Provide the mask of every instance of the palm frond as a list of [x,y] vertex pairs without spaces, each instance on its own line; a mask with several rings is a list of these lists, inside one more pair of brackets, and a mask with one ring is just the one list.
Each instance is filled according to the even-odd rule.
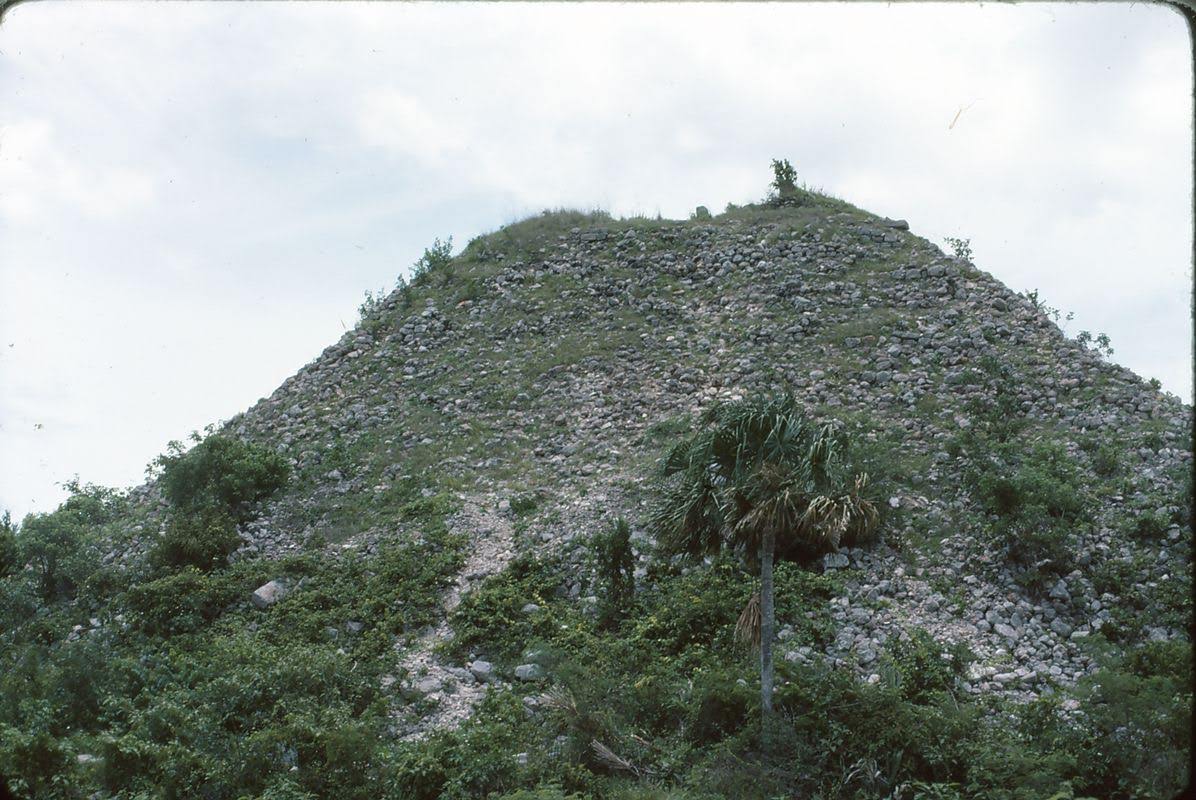
[[641,773],[631,762],[619,756],[612,750],[597,739],[592,739],[590,746],[593,753],[598,761],[614,771],[623,771],[637,776]]
[[757,591],[752,594],[737,620],[734,632],[734,639],[736,643],[746,645],[754,652],[759,650],[761,642],[762,614],[760,593]]
[[674,553],[684,553],[695,556],[708,554],[717,550],[720,546],[723,523],[716,497],[716,488],[706,479],[695,480],[686,475],[680,475],[661,484],[658,501],[649,516],[649,524],[666,551]]
[[810,543],[830,548],[839,548],[843,543],[852,544],[869,536],[876,528],[879,522],[879,515],[874,504],[862,496],[867,483],[866,473],[856,476],[852,489],[846,494],[835,497],[820,495],[812,498],[798,526],[804,536]]
[[541,702],[544,707],[560,713],[568,720],[572,722],[581,717],[576,700],[572,693],[564,687],[554,686],[544,693],[541,697]]

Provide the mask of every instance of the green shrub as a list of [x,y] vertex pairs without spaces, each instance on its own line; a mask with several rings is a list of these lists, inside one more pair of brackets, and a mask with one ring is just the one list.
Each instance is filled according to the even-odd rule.
[[1132,521],[1130,525],[1130,534],[1136,538],[1149,541],[1161,539],[1165,533],[1171,521],[1168,516],[1154,511],[1145,511],[1138,514]]
[[[285,560],[275,574],[294,584],[304,581],[304,589],[295,591],[272,608],[262,624],[262,632],[281,645],[316,646],[330,642],[330,629],[334,630],[337,644],[356,657],[375,658],[390,652],[396,637],[436,622],[441,610],[441,596],[463,565],[464,538],[436,528],[426,531],[419,542],[389,542],[369,557],[347,554],[340,557],[308,556]],[[363,624],[360,632],[349,635],[345,625],[351,621]]]
[[450,282],[452,276],[449,272],[452,260],[452,236],[445,241],[436,238],[431,246],[425,249],[423,255],[413,264],[410,284],[420,284],[426,281],[426,276],[436,273],[442,273],[444,283]]
[[[514,659],[528,645],[537,640],[553,638],[558,629],[545,608],[553,603],[564,577],[561,565],[556,561],[521,555],[512,560],[502,572],[489,577],[465,596],[449,618],[455,634],[451,644],[454,652],[463,656],[471,652],[483,653],[489,658],[502,661]],[[542,613],[530,614],[521,611],[529,602],[541,606]]]
[[64,740],[52,730],[53,710],[47,701],[36,701],[27,706],[28,716],[20,728],[0,721],[0,773],[7,781],[8,788],[19,796],[36,797],[47,797],[65,782],[64,777],[69,774],[71,757]]
[[931,693],[942,692],[953,694],[967,666],[974,658],[966,646],[960,643],[950,646],[937,642],[925,629],[915,628],[907,632],[908,639],[895,638],[890,641],[886,649],[886,657],[896,670],[896,676],[902,697],[916,703],[923,703],[930,700]]
[[609,528],[594,535],[591,545],[594,555],[598,594],[598,626],[605,629],[616,628],[629,611],[634,598],[635,589],[634,574],[635,560],[630,538],[631,528],[621,516]]
[[241,523],[249,518],[251,505],[265,498],[284,485],[291,470],[286,459],[264,447],[222,435],[210,435],[205,438],[193,433],[194,446],[186,452],[179,441],[169,443],[167,454],[160,456],[150,465],[150,474],[158,473],[164,495],[177,512],[218,511]]
[[1116,475],[1120,467],[1120,452],[1116,446],[1110,443],[1100,446],[1091,456],[1094,470],[1098,476],[1107,478]]
[[114,491],[92,485],[81,487],[75,482],[67,486],[74,493],[52,513],[27,515],[16,536],[18,563],[32,564],[43,600],[53,600],[73,597],[78,589],[96,569],[99,561],[96,544],[98,530],[117,516],[124,507],[124,500]]
[[1172,642],[1149,644],[1119,657],[1107,659],[1100,670],[1081,679],[1076,689],[1087,719],[1085,740],[1079,746],[1090,745],[1077,786],[1083,793],[1102,797],[1175,798],[1187,782],[1189,757],[1192,741],[1192,661],[1189,643]]
[[517,515],[526,515],[534,512],[539,505],[539,499],[535,492],[531,492],[515,495],[510,500],[510,506],[511,512]]
[[10,513],[6,511],[0,518],[0,580],[18,571],[22,567],[17,544],[15,527],[11,521]]
[[771,184],[771,188],[777,197],[782,199],[791,197],[797,194],[796,177],[796,171],[787,159],[773,159],[771,163],[774,178]]
[[[685,658],[687,651],[695,657],[707,650],[728,654],[735,652],[734,629],[739,616],[756,587],[753,577],[728,554],[717,558],[709,567],[695,569],[684,575],[659,576],[643,589],[639,603],[642,609],[625,627],[634,646],[662,655]],[[792,562],[777,563],[774,573],[777,620],[792,622],[791,645],[824,645],[833,634],[826,602],[834,595],[836,583],[832,576],[813,573]]]
[[566,794],[559,785],[552,785],[539,787],[533,790],[521,789],[511,793],[504,794],[496,800],[587,800],[586,796],[576,793]]
[[301,785],[289,776],[282,776],[272,782],[255,800],[318,800],[316,795],[303,789]]
[[[708,649],[732,652],[734,625],[754,589],[753,578],[728,556],[717,558],[707,569],[695,569],[686,574],[658,580],[644,588],[642,599],[645,611],[629,622],[630,639],[659,656],[678,657]],[[783,618],[779,608],[776,616]]]
[[425,741],[400,747],[396,765],[393,796],[397,800],[467,800],[505,793],[538,782],[529,767],[521,766],[514,756],[526,743],[532,733],[524,707],[517,696],[498,692],[489,694],[475,711],[474,715],[455,731],[434,733]]
[[261,446],[222,435],[201,436],[193,433],[194,446],[187,452],[179,441],[170,442],[167,454],[158,457],[147,471],[158,476],[163,493],[173,507],[165,533],[153,544],[149,556],[151,565],[164,569],[177,569],[190,566],[209,571],[224,564],[242,542],[236,527],[253,517],[253,505],[279,489],[289,477],[290,467],[285,458]]
[[194,631],[215,619],[231,604],[247,597],[253,586],[238,585],[236,581],[204,574],[194,566],[185,566],[178,572],[133,586],[126,594],[126,603],[134,625],[150,635],[166,636]]
[[1018,568],[1017,580],[1031,592],[1038,593],[1046,589],[1053,578],[1071,569],[1070,531],[1078,523],[1082,523],[1090,498],[1082,483],[1078,470],[1062,445],[1054,441],[1041,439],[1025,444],[1014,438],[1004,438],[1005,428],[995,435],[992,429],[968,436],[964,445],[969,460],[963,474],[983,508],[997,517],[994,529],[996,541],[1010,562]]
[[685,729],[689,740],[695,745],[706,745],[720,741],[738,732],[747,726],[752,716],[759,713],[759,691],[756,685],[745,680],[742,671],[725,668],[696,671],[692,691],[689,698],[687,719]]
[[240,545],[242,541],[233,519],[222,511],[204,510],[189,512],[177,512],[169,519],[165,532],[153,544],[149,553],[150,564],[166,570],[193,567],[207,571],[226,564],[229,557]]
[[973,253],[969,239],[965,239],[954,237],[944,237],[944,242],[951,248],[953,256],[959,259],[970,262],[973,257]]
[[1073,521],[1080,517],[1086,501],[1079,473],[1062,446],[1052,442],[1036,441],[1023,451],[1011,442],[992,447],[987,462],[973,467],[973,480],[982,503],[990,513],[1010,517],[1039,510],[1052,517]]
[[1114,354],[1114,350],[1111,346],[1111,341],[1109,336],[1104,333],[1099,333],[1094,337],[1089,331],[1081,330],[1075,339],[1083,348],[1093,350],[1099,354],[1107,357]]
[[370,329],[376,329],[379,321],[374,318],[380,314],[387,296],[385,289],[379,289],[376,293],[369,290],[364,291],[364,298],[358,309],[358,324],[367,323]]

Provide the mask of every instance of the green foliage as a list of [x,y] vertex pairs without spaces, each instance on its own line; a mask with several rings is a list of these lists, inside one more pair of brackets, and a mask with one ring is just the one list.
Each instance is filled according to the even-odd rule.
[[521,784],[537,782],[533,771],[519,764],[513,756],[530,733],[525,711],[518,698],[502,693],[491,693],[471,717],[458,731],[435,733],[426,741],[401,748],[396,762],[394,787],[398,790],[392,796],[399,800],[466,800],[511,791]]
[[[517,657],[526,645],[538,640],[549,639],[556,635],[559,623],[554,622],[548,608],[556,600],[564,578],[563,566],[557,561],[522,555],[512,560],[502,572],[489,577],[465,596],[449,618],[455,634],[452,643],[452,650],[463,657],[471,652],[481,653],[492,660],[509,661]],[[521,611],[529,602],[541,606],[541,612],[530,614]]]
[[95,551],[96,534],[99,528],[111,521],[122,512],[126,501],[112,490],[92,485],[81,487],[74,481],[66,487],[74,493],[52,513],[27,515],[16,537],[18,563],[32,565],[38,582],[41,597],[48,601],[73,597],[78,589],[97,568],[98,555]]
[[1158,540],[1165,534],[1171,521],[1169,517],[1156,511],[1144,511],[1135,515],[1129,527],[1129,532],[1136,538],[1149,541]]
[[635,589],[634,574],[635,561],[631,543],[631,528],[621,516],[609,528],[594,535],[591,545],[594,554],[598,593],[598,623],[600,627],[609,629],[616,628],[629,611],[634,598]]
[[1059,309],[1046,304],[1045,300],[1040,299],[1039,293],[1037,289],[1021,292],[1022,296],[1029,300],[1036,311],[1044,314],[1057,323],[1062,319],[1066,323],[1074,319],[1074,312],[1069,312],[1065,315],[1062,315]]
[[[440,610],[440,597],[463,565],[465,541],[438,525],[429,525],[418,542],[385,544],[370,558],[347,555],[336,560],[312,556],[296,558],[284,564],[283,575],[288,583],[306,583],[272,608],[262,633],[280,642],[288,641],[313,646],[333,641],[356,656],[377,657],[390,651],[396,636],[415,631],[436,621]],[[346,626],[350,621],[362,624],[361,632],[350,635]]]
[[503,795],[496,800],[588,800],[585,796],[578,793],[572,793],[566,794],[560,786],[545,786],[530,790],[522,789]]
[[696,672],[692,690],[690,694],[685,723],[685,731],[689,742],[700,746],[719,742],[746,728],[752,717],[759,713],[759,693],[742,678],[742,670],[729,667],[715,667]]
[[1072,558],[1068,543],[1069,530],[1083,522],[1091,500],[1080,473],[1066,447],[1044,435],[1026,435],[1027,422],[1012,388],[1016,382],[1010,368],[989,356],[978,361],[978,375],[990,390],[967,405],[973,424],[953,440],[947,450],[965,459],[963,479],[986,513],[995,514],[994,539],[1012,563],[1021,569],[1017,579],[1032,592],[1042,592],[1053,576],[1068,572]]
[[206,510],[177,513],[169,519],[164,534],[154,542],[149,554],[149,561],[153,566],[163,569],[174,569],[193,567],[203,570],[210,570],[225,564],[228,558],[240,545],[242,541],[233,518],[221,510]]
[[1176,797],[1186,783],[1188,762],[1192,741],[1192,653],[1187,642],[1149,643],[1122,656],[1107,658],[1103,669],[1082,679],[1076,691],[1083,705],[1088,724],[1080,743],[1092,748],[1077,789],[1101,797]]
[[[755,588],[750,576],[729,557],[717,558],[708,568],[694,570],[682,575],[659,576],[643,589],[642,611],[623,628],[633,644],[664,656],[683,658],[687,652],[709,651],[728,653],[734,651],[733,636],[736,620]],[[834,590],[834,579],[829,576],[811,573],[790,562],[777,565],[774,577],[778,619],[797,621],[791,644],[819,644],[828,641],[830,629],[824,618],[826,605]]]
[[[338,797],[367,799],[385,796],[391,783],[390,761],[378,752],[386,744],[387,704],[377,695],[380,672],[391,669],[395,636],[436,620],[441,593],[462,566],[462,543],[430,518],[419,542],[383,546],[370,556],[295,557],[271,564],[252,560],[207,573],[190,567],[131,586],[120,599],[129,628],[94,632],[53,648],[27,646],[15,664],[4,651],[6,670],[0,671],[0,738],[10,745],[0,757],[0,771],[17,777],[19,787],[39,787],[38,797],[75,797],[53,787],[87,785],[115,796],[211,797],[222,800],[246,797]],[[267,577],[281,577],[293,591],[265,612],[251,607],[248,594]],[[74,751],[100,755],[98,771],[85,779],[75,773]],[[345,624],[359,620],[363,627],[354,633]]]
[[523,493],[511,497],[510,502],[510,509],[513,514],[520,515],[527,515],[533,513],[539,505],[539,499],[535,493]]
[[1073,554],[1069,543],[1067,526],[1057,519],[1045,514],[1040,509],[1032,509],[998,520],[994,528],[997,540],[1009,562],[1021,568],[1016,579],[1029,591],[1039,596],[1047,590],[1054,579],[1070,571],[1073,564]]
[[807,420],[792,396],[754,398],[715,406],[704,415],[698,432],[674,446],[662,461],[661,496],[650,522],[665,552],[699,555],[714,553],[724,547],[737,548],[754,559],[767,532],[771,532],[780,550],[811,556],[863,539],[873,531],[879,519],[873,503],[859,495],[864,483],[858,476],[853,487],[841,464],[847,438],[829,425],[817,426]]
[[1108,335],[1104,333],[1099,333],[1094,337],[1089,331],[1083,330],[1077,335],[1076,340],[1080,345],[1086,349],[1090,349],[1105,357],[1113,355],[1114,351],[1111,345],[1111,341]]
[[[954,257],[971,263],[973,257],[973,253],[969,239],[965,239],[954,237],[944,237],[944,241],[951,249]],[[1034,292],[1034,301],[1037,301],[1037,292]]]
[[139,667],[125,662],[117,667],[135,682],[128,690],[139,702],[111,710],[120,733],[102,738],[105,788],[113,792],[163,791],[166,796],[204,796],[232,799],[273,789],[281,792],[277,779],[296,763],[304,768],[294,776],[299,789],[318,795],[357,798],[376,797],[381,791],[381,776],[372,755],[381,732],[375,715],[363,716],[374,695],[344,657],[325,649],[276,647],[245,633],[145,654]]
[[222,566],[241,543],[236,525],[253,517],[253,504],[267,497],[285,484],[291,470],[286,459],[263,447],[223,435],[191,435],[195,445],[187,452],[179,441],[170,442],[167,454],[157,457],[148,470],[151,475],[157,475],[164,494],[173,507],[164,535],[153,543],[149,556],[150,564],[161,569],[177,569],[187,567],[209,570]]
[[1120,451],[1113,443],[1106,443],[1099,446],[1091,455],[1094,470],[1098,476],[1106,478],[1113,477],[1120,469]]
[[265,498],[284,485],[291,471],[286,459],[264,447],[224,435],[210,435],[205,438],[193,433],[194,447],[185,451],[181,442],[174,441],[169,444],[167,453],[157,458],[147,471],[158,476],[164,495],[177,512],[186,514],[213,510],[222,512],[239,522],[249,518],[251,505]]
[[1009,560],[1020,568],[1019,581],[1034,593],[1044,590],[1053,577],[1070,571],[1072,558],[1067,536],[1071,529],[1084,522],[1090,499],[1075,463],[1060,443],[1044,438],[1025,441],[1019,436],[1005,437],[1009,430],[1005,428],[990,438],[983,429],[968,436],[964,448],[969,460],[964,470],[964,477],[983,509],[997,518],[994,527],[996,539]]
[[413,264],[410,284],[421,285],[427,281],[428,277],[433,274],[441,274],[442,282],[446,284],[452,280],[451,266],[452,258],[452,236],[445,241],[436,238],[431,246],[425,249],[423,255]]
[[796,177],[796,171],[787,159],[774,159],[771,163],[773,174],[772,189],[778,198],[788,198],[797,194]]
[[729,653],[733,648],[733,628],[737,617],[755,588],[750,576],[729,557],[717,558],[707,569],[696,569],[681,575],[663,576],[644,587],[642,601],[645,610],[628,623],[628,638],[659,656],[670,657],[685,657],[687,653],[701,655],[701,651],[712,650]]
[[22,567],[16,537],[16,528],[11,519],[10,513],[6,510],[0,518],[0,580],[18,571]]
[[52,720],[53,712],[48,702],[26,703],[23,723],[19,728],[0,721],[0,774],[8,778],[8,788],[19,796],[40,797],[53,796],[69,786],[70,755],[64,742],[56,734]]
[[364,298],[358,309],[359,318],[357,322],[362,323],[377,316],[382,309],[387,296],[385,289],[379,289],[376,293],[369,290],[364,291]]
[[943,692],[954,695],[959,680],[974,657],[964,645],[958,644],[948,647],[939,643],[924,629],[916,628],[907,632],[909,638],[893,638],[887,648],[886,657],[896,670],[894,676],[902,698],[918,703],[929,702],[934,692]]
[[125,601],[133,623],[146,633],[156,636],[166,636],[195,631],[217,618],[231,604],[245,599],[255,586],[252,581],[238,580],[233,576],[205,574],[193,566],[187,566],[174,573],[132,586],[127,593]]

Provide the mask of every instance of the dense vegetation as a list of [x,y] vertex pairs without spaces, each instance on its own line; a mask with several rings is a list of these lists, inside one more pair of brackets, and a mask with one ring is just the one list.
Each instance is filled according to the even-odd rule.
[[[304,554],[272,564],[254,560],[180,565],[151,556],[142,571],[106,579],[94,551],[124,501],[108,490],[79,486],[58,512],[27,518],[15,535],[6,524],[0,723],[0,767],[18,793],[39,797],[124,797],[289,798],[821,797],[962,798],[1168,797],[1179,788],[1190,742],[1191,654],[1180,642],[1151,643],[1120,654],[1103,653],[1104,667],[1077,687],[1079,711],[1064,692],[1018,708],[963,698],[956,683],[971,658],[965,650],[944,647],[916,627],[890,643],[874,686],[816,662],[780,661],[768,749],[762,749],[758,677],[750,651],[736,643],[735,624],[756,583],[731,551],[693,569],[659,557],[635,587],[628,524],[619,520],[595,537],[591,582],[601,602],[589,612],[565,596],[567,564],[526,554],[469,594],[451,617],[457,654],[483,653],[505,670],[528,659],[546,670],[552,688],[494,690],[466,725],[419,742],[397,742],[388,735],[389,701],[379,690],[393,639],[436,619],[439,594],[461,565],[461,547],[442,523],[451,506],[442,502],[415,503],[423,535],[366,556]],[[172,452],[162,474],[202,476],[169,484],[174,516],[203,493],[199,506],[250,509],[273,462],[267,452],[209,439],[187,453]],[[801,622],[783,633],[788,645],[817,648],[835,634],[826,607],[839,579],[782,559],[774,575],[779,616]],[[1059,497],[1038,497],[1038,479],[1017,474],[983,494],[997,515],[1040,506],[1049,515]],[[246,602],[250,592],[268,578],[309,584],[264,613]],[[1053,462],[1032,449],[1030,465]],[[82,629],[73,625],[88,614],[100,616]],[[531,615],[521,608],[531,598],[539,608]]]
[[[1190,521],[1191,475],[1142,473],[1189,444],[1171,423],[1131,404],[1134,428],[1027,412],[1038,400],[1014,344],[999,352],[997,325],[975,327],[955,342],[933,336],[910,311],[916,275],[894,275],[865,248],[824,261],[822,230],[877,221],[799,184],[792,164],[777,160],[769,203],[696,216],[707,266],[668,257],[686,225],[565,212],[543,215],[473,241],[458,259],[437,239],[393,295],[367,296],[361,325],[267,414],[170,447],[150,468],[151,485],[128,495],[77,482],[56,512],[0,521],[0,773],[19,797],[242,800],[489,798],[496,800],[786,798],[1039,800],[1171,798],[1184,786],[1191,743],[1192,658],[1189,573],[1176,567]],[[999,588],[993,609],[1010,598],[1047,605],[1092,580],[1072,621],[1110,612],[1081,636],[1047,630],[1083,676],[1040,676],[1027,703],[978,688],[972,671],[1010,665],[927,628],[981,617],[964,577]],[[829,656],[850,610],[869,617],[899,606],[843,546],[871,548],[919,579],[919,604],[934,590],[937,614],[905,598],[900,625],[862,670]],[[466,682],[477,664],[484,698],[464,724],[411,737],[406,721],[431,716],[445,696],[416,689],[426,674],[403,659],[419,641]],[[690,395],[711,387],[784,390],[812,375],[800,404],[778,398],[762,417],[735,402],[695,416]],[[749,634],[768,554],[778,648],[764,664]],[[800,281],[752,268],[760,219],[787,259],[805,261]],[[513,532],[501,568],[469,574],[496,518]],[[1053,385],[1076,408],[1119,399],[1108,383]],[[263,524],[291,529],[294,547],[254,550]],[[950,298],[975,272],[961,262],[930,290]],[[961,532],[975,539],[982,562],[951,572],[965,557],[947,543]],[[690,375],[680,339],[722,362]],[[864,389],[863,373],[901,369],[910,381]],[[595,330],[545,329],[538,315],[564,326],[569,305]],[[627,360],[647,383],[599,383]],[[665,413],[636,396],[642,386],[675,400]],[[762,707],[761,667],[773,670],[772,715]],[[892,252],[914,262],[922,245],[897,238]],[[557,434],[589,425],[610,438],[569,439]],[[696,296],[709,332],[680,309]],[[819,322],[797,307],[822,291]],[[746,244],[739,251],[713,234],[722,224]],[[935,390],[915,387],[912,353]],[[724,354],[722,336],[754,342]],[[254,596],[269,581],[279,590],[270,602]],[[733,304],[763,287],[762,305]],[[970,244],[956,240],[957,261],[970,259]],[[775,311],[777,326],[750,328]],[[533,398],[539,383],[561,391]],[[551,411],[520,414],[539,401]]]

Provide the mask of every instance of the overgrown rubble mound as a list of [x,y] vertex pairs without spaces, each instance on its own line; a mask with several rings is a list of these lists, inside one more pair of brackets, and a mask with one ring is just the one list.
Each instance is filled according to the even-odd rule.
[[[402,475],[430,476],[460,492],[494,499],[533,491],[545,498],[532,543],[551,548],[583,535],[614,516],[643,517],[652,462],[661,453],[661,424],[698,414],[717,401],[760,393],[794,392],[816,415],[860,424],[906,480],[887,485],[890,515],[880,547],[828,555],[825,569],[859,568],[848,594],[834,600],[840,629],[826,655],[867,669],[890,631],[913,623],[949,640],[966,640],[980,657],[1004,654],[1005,667],[978,669],[972,688],[1029,695],[1043,678],[1074,679],[1092,666],[1076,642],[1111,619],[1119,599],[1093,585],[1093,567],[1112,558],[1150,565],[1134,579],[1135,596],[1150,595],[1150,585],[1186,569],[1190,542],[1178,523],[1149,546],[1125,540],[1111,525],[1127,508],[1151,511],[1175,495],[1174,476],[1190,468],[1190,409],[1126,369],[1067,338],[1040,307],[970,264],[905,230],[905,224],[850,210],[760,208],[703,224],[559,213],[540,216],[472,242],[444,274],[432,274],[407,297],[396,290],[366,320],[225,429],[290,456],[301,479],[251,532],[246,551],[275,555],[321,539],[368,542],[395,524],[372,500]],[[1091,525],[1074,530],[1075,569],[1059,577],[1044,598],[1029,597],[987,538],[946,443],[968,425],[976,406],[995,403],[1006,392],[1032,429],[1061,438],[1078,467],[1100,482],[1079,439],[1109,436],[1124,451],[1137,478],[1131,491],[1092,496]],[[1182,629],[1150,626],[1144,633],[1154,639],[1187,636]]]
[[[915,628],[974,655],[960,691],[1022,703],[1073,684],[1098,667],[1086,643],[1098,633],[1121,644],[1189,639],[1191,408],[1059,330],[1047,308],[892,221],[825,198],[780,207],[752,206],[691,222],[548,212],[471,241],[460,255],[366,308],[361,323],[255,406],[223,424],[221,432],[270,448],[291,461],[293,478],[240,532],[245,541],[234,561],[276,561],[311,553],[334,559],[381,552],[394,541],[421,541],[422,509],[442,504],[444,529],[465,542],[460,573],[443,585],[440,619],[524,554],[554,554],[575,566],[560,595],[586,614],[594,603],[588,547],[591,535],[621,516],[631,522],[641,578],[653,559],[648,519],[658,458],[720,400],[791,392],[814,418],[832,421],[853,435],[853,466],[867,472],[883,518],[875,544],[831,553],[806,569],[835,576],[831,634],[818,642],[797,634],[807,612],[780,608],[778,650],[786,661],[855,671],[865,682],[881,682],[885,649]],[[391,734],[407,741],[462,724],[490,687],[540,685],[545,672],[525,641],[510,642],[514,660],[454,641],[453,628],[443,621],[395,634],[392,667],[379,686],[393,703]],[[108,554],[108,561],[134,563],[166,514],[158,488],[148,483],[130,496],[145,518],[132,538]],[[1031,546],[1047,527],[1056,540],[1045,552]],[[528,596],[523,613],[534,615],[544,600]],[[279,581],[298,597],[304,583]],[[1010,458],[1012,443],[1033,456]]]

